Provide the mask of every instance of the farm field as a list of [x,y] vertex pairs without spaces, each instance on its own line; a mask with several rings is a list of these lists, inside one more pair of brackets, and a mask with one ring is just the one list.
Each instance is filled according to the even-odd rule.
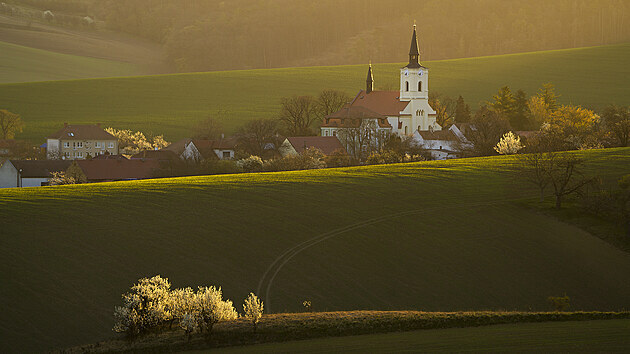
[[[573,310],[622,310],[630,306],[630,255],[581,230],[522,206],[521,202],[537,198],[537,192],[514,178],[510,156],[442,161],[291,172],[194,177],[69,186],[0,190],[0,282],[0,302],[8,304],[0,324],[1,350],[42,350],[94,342],[111,336],[113,307],[120,303],[120,297],[138,278],[160,274],[170,279],[174,287],[206,285],[222,286],[225,294],[238,308],[247,294],[252,290],[262,296],[268,312],[299,312],[305,299],[312,301],[314,311],[356,310],[412,310],[435,311],[493,310],[548,310],[547,296],[570,295]],[[607,184],[630,172],[630,148],[573,152],[587,159],[588,174],[601,176]]]
[[197,351],[193,353],[249,353],[253,350],[257,353],[319,353],[342,352],[370,353],[381,352],[414,352],[418,351],[435,353],[472,352],[533,352],[562,352],[615,352],[622,353],[630,351],[630,337],[627,333],[630,329],[630,320],[600,320],[598,321],[510,324],[481,327],[426,330],[407,332],[305,340],[290,342],[227,348],[208,351]]
[[[164,134],[167,140],[174,141],[191,135],[191,130],[197,122],[209,116],[221,119],[227,134],[232,133],[246,121],[256,118],[271,118],[277,114],[281,96],[316,94],[324,89],[333,88],[353,95],[365,86],[366,65],[293,68],[215,72],[29,83],[0,84],[0,107],[20,114],[26,125],[20,137],[40,144],[48,134],[55,131],[65,122],[77,124],[99,122],[107,126],[140,130],[147,133]],[[514,89],[522,88],[529,94],[534,94],[543,83],[550,82],[556,85],[562,103],[571,103],[599,109],[609,104],[627,104],[630,88],[625,79],[630,76],[627,60],[630,55],[630,44],[606,46],[428,62],[422,63],[430,68],[430,91],[453,96],[462,95],[473,108],[487,100],[503,86],[508,85]],[[398,89],[400,63],[373,64],[376,89]]]
[[4,42],[0,42],[0,78],[0,83],[17,82],[63,80],[93,77],[103,77],[137,75],[141,72],[137,66],[129,63],[64,54],[21,46]]

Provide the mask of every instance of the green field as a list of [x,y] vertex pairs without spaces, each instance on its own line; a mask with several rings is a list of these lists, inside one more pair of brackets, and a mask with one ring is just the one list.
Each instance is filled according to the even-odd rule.
[[317,353],[348,352],[363,353],[440,352],[444,353],[463,352],[492,352],[545,353],[556,352],[560,353],[575,352],[612,352],[627,353],[630,349],[630,320],[607,320],[601,321],[537,323],[500,325],[472,328],[442,329],[370,335],[306,340],[282,343],[267,344],[200,351],[195,353]]
[[[493,310],[548,310],[547,296],[570,295],[573,310],[618,310],[630,308],[630,256],[581,230],[526,207],[520,202],[537,198],[536,191],[514,179],[509,156],[321,170],[195,177],[84,185],[0,190],[0,283],[0,301],[5,305],[0,330],[2,352],[11,349],[37,350],[94,342],[111,334],[113,307],[120,302],[120,295],[139,278],[159,274],[170,278],[174,287],[218,284],[238,308],[249,291],[259,292],[271,312],[302,311],[302,300],[311,299],[314,311],[368,309],[410,309],[428,311]],[[609,184],[630,171],[630,148],[574,152],[587,159],[588,174],[598,174]],[[300,244],[306,247],[285,253]]]
[[[191,135],[191,129],[196,122],[208,116],[223,117],[226,133],[232,133],[248,119],[273,117],[277,114],[281,96],[316,94],[323,89],[332,88],[344,91],[352,95],[365,86],[366,65],[296,68],[234,71],[33,83],[0,84],[0,107],[21,114],[26,125],[21,138],[43,143],[44,137],[57,130],[64,123],[101,123],[118,128],[127,128],[165,135],[168,140],[174,141]],[[630,44],[608,46],[429,62],[423,63],[430,68],[430,90],[453,96],[461,94],[474,108],[478,103],[491,99],[501,86],[508,85],[515,89],[522,88],[529,94],[534,94],[543,83],[553,82],[561,95],[560,102],[578,104],[599,109],[610,103],[629,105],[630,89],[626,78],[630,76],[630,67],[626,64],[630,56]],[[400,63],[388,64],[374,64],[374,72],[377,89],[398,89]]]
[[[121,62],[64,54],[21,46],[0,41],[0,83],[9,83],[39,81],[64,80],[93,77],[103,77],[136,75],[141,71],[134,65]],[[25,92],[22,97],[18,97],[18,101],[28,102],[29,94]],[[30,120],[25,117],[26,122]]]

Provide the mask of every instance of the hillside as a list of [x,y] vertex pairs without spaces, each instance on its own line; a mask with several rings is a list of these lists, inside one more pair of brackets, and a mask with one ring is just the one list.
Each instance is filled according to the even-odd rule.
[[58,53],[21,46],[0,41],[0,51],[2,55],[0,59],[0,83],[40,81],[62,80],[95,77],[127,76],[141,73],[140,69],[135,65],[127,63]]
[[[207,116],[222,117],[227,133],[231,133],[249,119],[274,117],[279,109],[280,98],[284,96],[314,94],[328,88],[342,90],[352,95],[365,86],[366,65],[354,66],[316,67],[234,71],[152,76],[12,84],[0,84],[0,106],[21,115],[26,125],[21,137],[38,143],[64,123],[100,123],[118,128],[127,128],[165,135],[168,140],[174,141],[190,135],[194,124]],[[602,108],[611,103],[627,104],[630,88],[625,79],[630,76],[627,60],[630,55],[630,44],[610,46],[429,62],[423,63],[430,68],[430,91],[452,96],[461,95],[474,107],[479,103],[491,99],[501,86],[508,85],[515,89],[522,88],[529,94],[534,94],[544,82],[553,82],[561,95],[560,102],[578,104],[589,107]],[[374,64],[376,89],[398,89],[400,64]]]
[[[566,293],[571,297],[573,310],[615,310],[630,307],[630,256],[579,229],[524,207],[518,202],[537,196],[536,191],[514,179],[509,156],[308,171],[195,177],[71,186],[0,190],[0,223],[2,230],[0,253],[0,302],[12,305],[5,308],[0,326],[1,351],[21,349],[28,351],[96,342],[111,333],[113,307],[120,302],[120,295],[140,277],[160,274],[170,278],[174,287],[219,284],[238,307],[249,291],[260,293],[270,312],[301,311],[303,299],[312,300],[314,311],[368,309],[412,309],[430,311],[489,310],[547,310],[546,297]],[[601,175],[606,183],[630,172],[630,148],[574,152],[587,159],[588,173]]]

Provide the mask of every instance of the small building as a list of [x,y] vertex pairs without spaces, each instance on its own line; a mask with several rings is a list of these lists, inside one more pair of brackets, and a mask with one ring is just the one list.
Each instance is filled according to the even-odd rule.
[[308,149],[313,148],[319,149],[325,155],[329,155],[338,150],[346,153],[346,150],[336,136],[309,136],[305,137],[287,137],[278,150],[283,157],[292,154],[296,155],[301,153]]
[[200,161],[206,159],[232,159],[235,157],[235,153],[237,141],[233,138],[228,138],[226,139],[213,140],[193,139],[184,139],[176,142],[163,149],[171,151],[178,155],[182,160],[193,161]]
[[65,171],[70,165],[72,161],[56,160],[7,160],[0,168],[0,188],[31,187],[36,187],[48,185],[52,172],[58,172]]
[[110,134],[100,127],[100,124],[92,125],[69,125],[64,122],[64,127],[47,138],[47,159],[79,160],[107,153],[114,155],[118,155],[119,151],[117,138]]

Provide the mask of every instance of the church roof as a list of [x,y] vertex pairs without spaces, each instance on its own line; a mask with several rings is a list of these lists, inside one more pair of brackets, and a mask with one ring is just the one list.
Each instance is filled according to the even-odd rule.
[[357,95],[350,104],[350,106],[355,107],[361,106],[366,108],[383,116],[399,116],[401,111],[403,111],[410,102],[399,101],[400,91],[373,91],[369,93],[361,89]]
[[321,137],[323,136],[309,136],[305,137],[286,137],[289,142],[298,153],[302,153],[305,149],[312,148],[316,148],[322,151],[323,155],[329,155],[338,150],[346,151],[345,149],[337,137],[333,136]]
[[391,128],[386,116],[380,114],[366,107],[358,106],[346,105],[339,111],[327,116],[321,126],[324,127],[343,127],[348,128],[353,127],[355,128],[360,126],[363,119],[375,119],[381,128]]
[[414,23],[413,31],[410,48],[409,57],[409,64],[405,67],[410,68],[420,68],[421,66],[419,63],[419,55],[420,55],[418,46],[416,29],[416,25]]

